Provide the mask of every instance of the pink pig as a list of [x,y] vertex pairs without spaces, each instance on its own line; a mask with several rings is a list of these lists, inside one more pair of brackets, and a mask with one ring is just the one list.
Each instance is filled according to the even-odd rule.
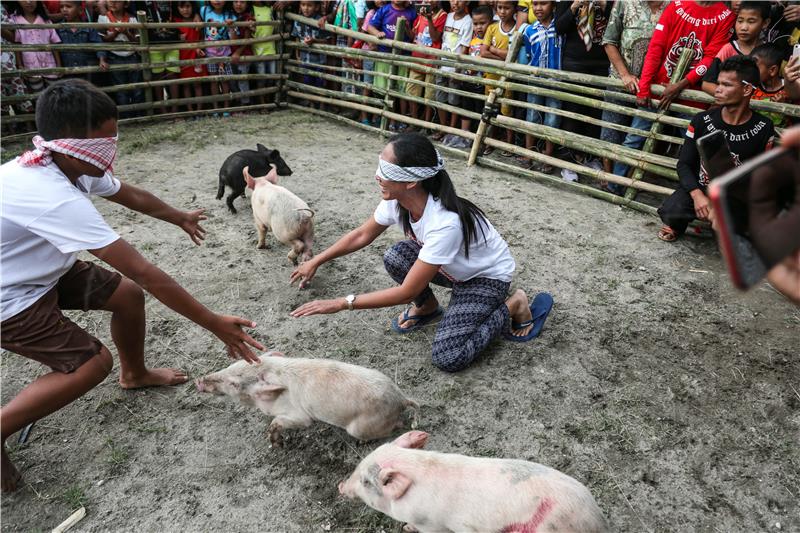
[[369,506],[405,523],[404,531],[447,532],[539,533],[554,532],[598,533],[607,531],[602,513],[587,488],[576,480],[554,469],[535,463],[520,460],[471,457],[423,450],[429,434],[411,430],[390,443],[384,444],[364,458],[350,477],[339,485],[339,492],[349,498],[359,498]]
[[292,263],[297,264],[299,257],[301,262],[308,261],[313,255],[312,249],[314,236],[313,213],[306,202],[287,189],[277,184],[278,175],[274,164],[269,173],[262,177],[252,177],[249,173],[249,166],[242,169],[247,187],[254,190],[251,199],[254,221],[259,236],[257,247],[261,249],[266,248],[266,231],[271,230],[278,241],[291,247],[287,257]]
[[276,357],[279,352],[268,352],[260,357],[262,363],[254,365],[239,361],[222,370],[196,380],[197,391],[231,396],[248,405],[253,405],[266,414],[274,417],[267,431],[273,445],[282,446],[284,429],[310,426],[316,420],[342,428],[357,439],[365,441],[388,437],[396,430],[404,427],[404,413],[409,406],[415,411],[411,427],[415,426],[418,406],[414,401],[407,399],[395,383],[379,371],[328,359],[315,359]]

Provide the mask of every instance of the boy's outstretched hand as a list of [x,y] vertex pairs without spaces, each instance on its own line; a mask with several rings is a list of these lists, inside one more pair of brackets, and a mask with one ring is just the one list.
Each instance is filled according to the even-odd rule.
[[185,212],[184,211],[182,219],[178,225],[187,233],[195,244],[200,245],[205,238],[206,230],[200,225],[200,221],[206,220],[207,218],[204,214],[205,209],[200,209],[195,211]]
[[251,363],[259,363],[260,359],[248,346],[248,345],[260,351],[265,351],[265,347],[245,332],[242,328],[247,327],[251,328],[257,325],[253,322],[243,318],[227,315],[217,315],[216,320],[208,329],[225,343],[230,358],[237,359],[242,359]]

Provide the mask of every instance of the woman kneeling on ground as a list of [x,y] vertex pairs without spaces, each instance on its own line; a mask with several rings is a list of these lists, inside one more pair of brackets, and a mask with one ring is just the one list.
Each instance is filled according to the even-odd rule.
[[[467,367],[494,338],[501,334],[508,340],[525,343],[538,335],[552,306],[552,298],[546,293],[539,294],[530,305],[525,293],[519,289],[507,297],[516,264],[505,241],[486,218],[482,210],[469,201],[457,196],[440,154],[426,137],[413,133],[393,136],[380,154],[376,177],[383,199],[375,211],[360,227],[346,234],[325,251],[299,266],[292,272],[291,281],[309,282],[322,264],[366,247],[390,226],[400,224],[407,238],[388,249],[384,255],[384,267],[399,286],[374,292],[330,300],[316,300],[302,305],[291,313],[294,317],[333,313],[344,310],[380,308],[413,302],[401,315],[392,321],[393,331],[403,334],[416,330],[443,316],[437,328],[432,348],[432,363],[444,371],[455,372]],[[430,282],[452,289],[450,305],[443,311],[429,286]]]

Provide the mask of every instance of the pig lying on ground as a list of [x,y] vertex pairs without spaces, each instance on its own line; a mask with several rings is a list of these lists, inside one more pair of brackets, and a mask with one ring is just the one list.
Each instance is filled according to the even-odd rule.
[[249,169],[245,166],[243,173],[247,186],[254,190],[251,201],[255,225],[259,233],[258,248],[266,248],[266,234],[268,229],[272,231],[277,240],[291,247],[287,257],[294,265],[300,256],[302,263],[313,257],[312,249],[314,236],[313,219],[314,213],[306,203],[287,189],[277,184],[278,171],[273,167],[266,176],[254,178],[249,174]]
[[260,357],[262,363],[253,365],[240,360],[223,370],[195,380],[198,391],[232,396],[249,405],[254,405],[264,413],[275,417],[267,429],[272,445],[282,446],[281,430],[300,427],[307,427],[317,420],[345,429],[352,436],[363,441],[385,438],[404,426],[403,415],[408,406],[413,408],[415,422],[419,405],[407,398],[391,380],[379,371],[327,359],[310,359],[273,356],[278,352],[268,352]]
[[232,202],[239,196],[245,196],[245,182],[242,172],[244,168],[249,166],[256,175],[265,175],[271,170],[271,165],[275,166],[279,175],[284,176],[291,175],[292,171],[282,159],[278,150],[270,150],[258,143],[257,150],[241,150],[234,153],[225,160],[220,168],[218,189],[216,199],[221,199],[225,191],[226,185],[233,190],[226,199],[226,203],[231,213],[237,212]]
[[438,532],[467,532],[522,533],[569,532],[582,533],[605,532],[606,526],[600,510],[587,488],[574,479],[552,468],[522,460],[479,458],[422,450],[429,435],[420,431],[411,431],[380,447],[364,458],[350,477],[339,485],[339,493],[350,498],[359,498],[371,507],[397,520],[407,522],[405,531]]

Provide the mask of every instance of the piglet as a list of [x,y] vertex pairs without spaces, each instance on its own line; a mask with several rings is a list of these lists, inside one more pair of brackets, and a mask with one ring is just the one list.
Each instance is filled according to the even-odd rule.
[[254,190],[251,199],[255,225],[259,233],[258,248],[266,248],[266,230],[271,230],[279,241],[291,247],[287,258],[296,265],[298,256],[304,262],[313,257],[312,247],[314,235],[313,220],[314,213],[304,201],[282,186],[277,185],[277,171],[274,166],[265,177],[253,178],[249,173],[249,169],[245,166],[243,174],[248,187]]
[[278,357],[275,351],[260,356],[260,364],[249,364],[243,361],[236,362],[227,368],[196,380],[197,391],[231,396],[248,405],[253,405],[264,413],[275,417],[269,426],[268,433],[271,443],[276,446],[282,446],[284,429],[307,427],[317,420],[345,429],[353,437],[365,441],[388,437],[397,429],[404,427],[404,413],[409,406],[414,411],[412,427],[416,424],[418,404],[407,398],[391,380],[379,371],[328,359],[315,359]]
[[233,190],[226,199],[226,203],[231,213],[235,214],[237,212],[232,202],[239,196],[245,196],[245,181],[242,174],[243,167],[250,167],[256,173],[267,173],[273,164],[280,176],[292,175],[292,171],[282,158],[278,150],[270,150],[261,144],[257,144],[257,150],[240,150],[228,156],[220,168],[219,173],[218,189],[216,199],[221,199],[224,194],[226,186]]
[[346,497],[360,499],[369,506],[397,520],[406,522],[405,531],[436,532],[564,532],[589,533],[606,531],[604,518],[588,489],[576,480],[554,469],[538,464],[521,460],[471,457],[423,450],[429,434],[411,430],[390,443],[382,445],[361,461],[350,477],[339,485],[339,492]]

